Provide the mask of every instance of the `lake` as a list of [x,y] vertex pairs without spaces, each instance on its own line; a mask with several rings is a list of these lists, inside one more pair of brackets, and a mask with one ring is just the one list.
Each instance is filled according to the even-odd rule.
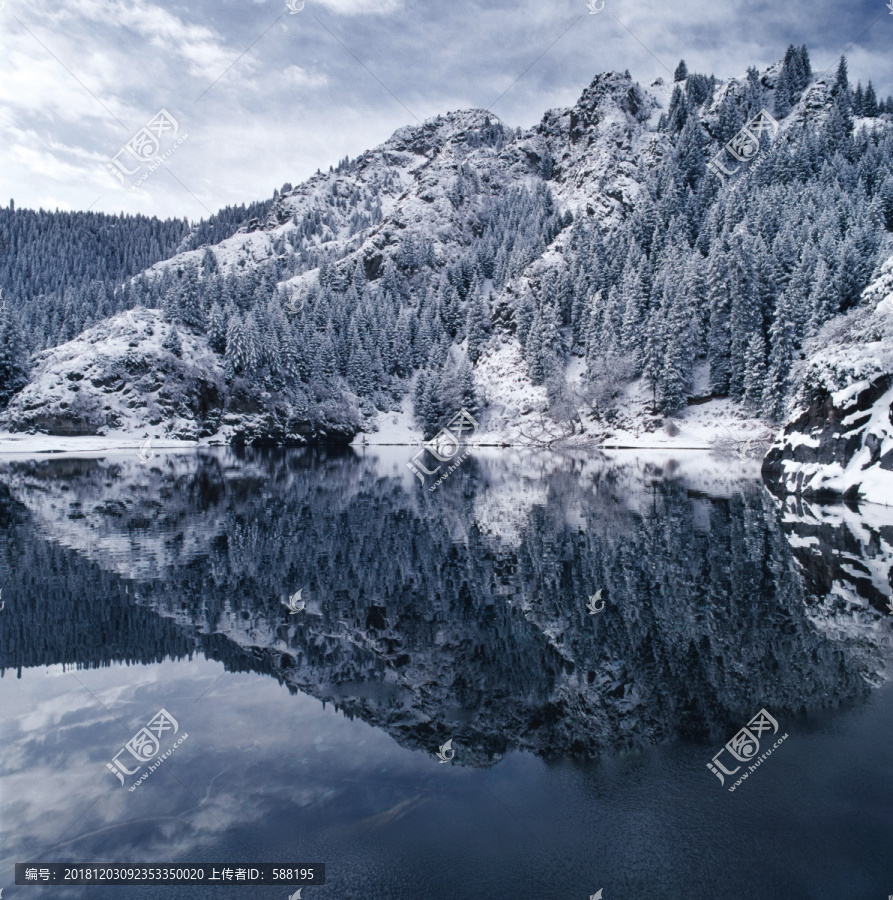
[[[380,447],[361,450],[213,450],[160,454],[144,465],[135,454],[0,460],[0,714],[2,718],[0,886],[12,897],[44,895],[14,884],[13,863],[326,864],[326,884],[302,888],[304,900],[559,900],[673,898],[883,899],[893,893],[893,589],[893,509],[865,504],[816,504],[772,497],[759,479],[758,464],[697,452],[555,453],[477,448],[433,493],[408,467],[414,447]],[[53,897],[208,897],[207,887],[56,887]],[[213,897],[289,897],[295,886],[250,887],[233,883],[216,886]]]

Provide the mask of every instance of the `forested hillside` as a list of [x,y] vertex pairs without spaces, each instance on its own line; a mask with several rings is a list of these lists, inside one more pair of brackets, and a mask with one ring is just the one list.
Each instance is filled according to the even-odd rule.
[[191,228],[185,219],[160,220],[154,217],[114,215],[92,212],[72,212],[18,209],[11,200],[9,206],[0,208],[0,286],[9,307],[14,309],[23,327],[28,352],[56,345],[78,334],[84,327],[121,309],[124,298],[121,292],[115,298],[115,287],[151,265],[176,253]]
[[[805,342],[832,318],[853,308],[890,249],[893,214],[893,98],[879,102],[873,84],[851,86],[844,58],[834,75],[814,77],[806,47],[790,47],[782,63],[728,82],[678,66],[672,86],[659,80],[645,90],[626,73],[598,75],[573,108],[551,111],[530,131],[507,128],[481,109],[451,114],[397,132],[387,143],[253,207],[243,228],[230,211],[189,231],[185,223],[136,221],[127,235],[142,248],[116,247],[116,256],[78,262],[90,284],[77,287],[62,276],[40,276],[53,299],[42,301],[20,268],[13,283],[27,298],[12,314],[33,333],[52,332],[55,341],[70,337],[90,321],[83,308],[109,313],[139,304],[161,308],[169,321],[206,339],[219,358],[232,392],[268,397],[286,415],[331,398],[333,387],[365,423],[409,403],[425,435],[431,435],[462,406],[475,413],[487,402],[479,374],[480,362],[506,345],[520,347],[527,381],[543,390],[550,416],[580,424],[610,420],[624,385],[643,378],[655,413],[678,412],[693,393],[695,367],[709,365],[709,395],[732,398],[753,414],[778,422],[796,386],[791,379]],[[780,123],[759,133],[760,159],[737,167],[735,178],[721,178],[707,164],[763,109]],[[25,382],[23,355],[9,351],[9,318],[0,324],[0,398]]]

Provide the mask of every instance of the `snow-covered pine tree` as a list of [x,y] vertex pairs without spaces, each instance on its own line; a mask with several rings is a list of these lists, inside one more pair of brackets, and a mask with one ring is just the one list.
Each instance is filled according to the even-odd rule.
[[254,333],[246,327],[246,321],[237,313],[229,317],[226,340],[225,363],[225,372],[228,379],[253,374],[257,366],[257,348],[254,342]]
[[837,310],[839,303],[839,295],[833,273],[823,257],[818,263],[815,273],[814,285],[809,297],[808,306],[810,312],[807,324],[808,335],[816,333],[821,327]]
[[178,329],[172,323],[162,343],[162,348],[169,352],[178,359],[182,357],[182,345]]
[[761,404],[763,414],[776,421],[780,419],[783,413],[785,400],[789,392],[789,377],[795,350],[795,324],[791,311],[792,305],[788,294],[784,293],[779,298],[769,336],[770,351]]
[[28,367],[19,325],[11,308],[5,305],[0,307],[0,408],[5,407],[12,396],[27,384]]
[[644,331],[644,341],[642,359],[642,374],[652,393],[653,409],[657,411],[658,405],[657,389],[660,383],[663,366],[664,347],[662,341],[662,329],[658,326],[659,308],[653,308],[648,316]]
[[208,340],[213,351],[221,355],[225,354],[226,348],[227,317],[223,310],[218,303],[214,303],[209,311],[208,320]]
[[766,382],[766,343],[762,331],[756,330],[753,334],[746,350],[745,359],[744,389],[743,400],[758,412],[762,407]]
[[707,298],[709,306],[709,322],[707,336],[708,355],[710,366],[711,387],[713,392],[721,396],[728,393],[730,384],[731,315],[730,286],[727,277],[727,254],[722,251],[718,240],[716,248],[710,255],[707,265]]
[[205,324],[205,317],[197,267],[193,264],[187,264],[184,269],[173,289],[173,299],[171,314],[185,324],[196,329],[202,329]]
[[864,100],[863,89],[860,81],[858,81],[856,89],[853,93],[852,102],[852,111],[854,116],[861,117],[865,114],[863,108]]
[[392,350],[393,364],[393,373],[402,378],[411,374],[413,368],[412,351],[412,314],[408,307],[402,307],[398,315],[393,333]]
[[482,349],[486,343],[490,326],[490,318],[487,308],[479,290],[476,290],[469,299],[466,316],[465,331],[467,342],[467,355],[472,364],[476,364],[481,355]]
[[659,406],[664,412],[672,412],[684,406],[690,382],[692,361],[691,318],[689,309],[682,292],[669,286],[665,286],[660,318],[656,319],[664,332],[661,341],[664,347],[657,383],[657,398]]
[[620,300],[623,310],[620,331],[620,349],[631,361],[636,372],[641,367],[642,346],[642,323],[645,318],[647,300],[642,283],[641,270],[644,264],[644,259],[637,266],[635,258],[630,258],[624,273],[620,291]]

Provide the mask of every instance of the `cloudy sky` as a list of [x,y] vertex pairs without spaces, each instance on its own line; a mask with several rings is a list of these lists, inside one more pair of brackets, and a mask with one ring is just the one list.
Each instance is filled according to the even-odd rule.
[[[893,18],[883,0],[731,3],[726,0],[590,0],[602,11],[590,14],[586,0],[452,0],[443,4],[413,0],[287,0],[300,10],[292,13],[284,0],[196,0],[187,4],[146,0],[0,0],[0,204],[14,198],[18,206],[136,212],[199,218],[225,205],[270,197],[272,190],[382,142],[397,128],[457,108],[488,107],[510,125],[530,126],[550,107],[571,105],[597,72],[628,69],[643,85],[668,74],[683,57],[691,70],[724,77],[742,74],[750,63],[762,68],[781,58],[788,43],[807,43],[816,73],[832,66],[845,50],[852,80],[871,78],[882,97],[893,92]],[[124,147],[163,108],[174,121],[160,136],[160,154],[170,151],[166,163],[131,191],[139,172],[116,179],[107,167],[114,157],[127,172],[141,167]]]

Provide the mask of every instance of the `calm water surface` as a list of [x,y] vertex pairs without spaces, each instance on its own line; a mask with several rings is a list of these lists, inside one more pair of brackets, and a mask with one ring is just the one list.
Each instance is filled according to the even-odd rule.
[[[604,899],[739,897],[883,900],[893,892],[893,616],[889,612],[893,566],[893,509],[780,501],[765,491],[755,470],[702,454],[579,456],[477,450],[435,493],[426,492],[407,468],[410,447],[366,452],[231,451],[159,456],[147,466],[128,456],[0,462],[0,715],[2,719],[0,885],[10,898],[47,893],[14,885],[14,862],[207,863],[326,863],[327,884],[303,889],[304,899],[585,900],[602,888]],[[706,767],[714,756],[761,708],[769,711],[788,738],[732,793]],[[137,788],[148,763],[121,784],[106,765],[162,707],[177,720],[180,746]],[[295,887],[53,887],[54,898],[288,896]],[[287,598],[300,588],[307,607],[290,616]],[[606,608],[593,616],[585,603],[599,589]],[[443,765],[436,750],[449,739],[456,755]]]

